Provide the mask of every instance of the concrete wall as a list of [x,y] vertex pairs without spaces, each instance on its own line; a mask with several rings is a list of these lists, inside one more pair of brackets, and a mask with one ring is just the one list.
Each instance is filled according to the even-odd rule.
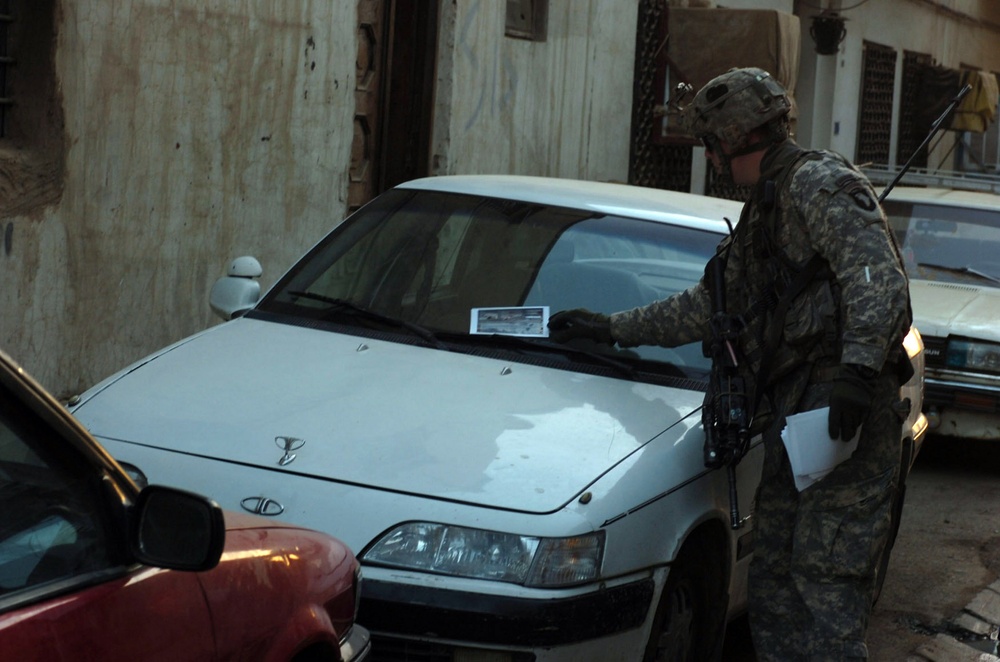
[[[58,395],[75,392],[157,348],[216,322],[206,304],[209,288],[234,255],[253,254],[264,264],[263,286],[268,287],[308,247],[343,216],[354,106],[355,3],[338,1],[106,0],[88,3],[63,3],[57,22],[57,68],[66,116],[66,178],[62,198],[38,213],[11,218],[12,248],[0,261],[5,286],[0,294],[2,346]],[[504,37],[504,3],[497,0],[442,1],[442,21],[435,126],[435,173],[506,172],[625,181],[628,165],[636,4],[630,0],[553,0],[544,43]]]
[[57,18],[56,68],[65,112],[66,184],[59,202],[3,222],[10,241],[0,257],[0,336],[2,347],[57,394],[76,391],[158,347],[213,323],[206,299],[211,284],[236,254],[255,254],[265,266],[265,281],[269,283],[343,214],[351,136],[355,53],[353,3],[301,0],[295,2],[202,0],[106,0],[98,2],[62,2]]

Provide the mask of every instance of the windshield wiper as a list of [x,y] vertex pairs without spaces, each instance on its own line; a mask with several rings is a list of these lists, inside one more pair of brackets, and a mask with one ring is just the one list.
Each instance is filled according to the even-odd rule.
[[613,369],[634,381],[638,379],[636,370],[628,364],[600,353],[549,340],[540,337],[511,336],[500,334],[449,334],[449,340],[454,340],[458,343],[488,344],[523,350],[538,350],[579,356],[589,359],[591,363],[602,364]]
[[449,349],[431,330],[412,322],[396,318],[379,313],[347,300],[306,291],[288,291],[289,296],[311,299],[329,304],[330,308],[323,312],[330,313],[345,313],[387,326],[401,328],[406,330],[424,340],[438,349]]
[[953,273],[965,275],[971,275],[996,284],[1000,284],[1000,278],[991,275],[975,269],[969,266],[956,267],[932,263],[919,262],[917,266],[927,268]]

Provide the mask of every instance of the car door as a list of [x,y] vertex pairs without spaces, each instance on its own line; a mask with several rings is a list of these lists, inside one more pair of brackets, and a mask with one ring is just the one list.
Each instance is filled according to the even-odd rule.
[[171,572],[130,563],[124,532],[126,498],[121,485],[69,438],[74,432],[40,416],[12,391],[0,387],[0,521],[0,660],[212,660],[215,656],[209,613],[195,573]]

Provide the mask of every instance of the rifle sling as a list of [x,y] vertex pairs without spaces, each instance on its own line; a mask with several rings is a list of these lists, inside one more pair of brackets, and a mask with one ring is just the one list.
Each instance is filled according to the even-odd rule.
[[818,254],[814,254],[799,272],[798,271],[789,283],[774,309],[762,348],[761,357],[761,365],[755,387],[754,411],[756,411],[764,390],[767,386],[770,378],[770,360],[779,344],[784,324],[784,319],[792,302],[825,266],[825,260]]

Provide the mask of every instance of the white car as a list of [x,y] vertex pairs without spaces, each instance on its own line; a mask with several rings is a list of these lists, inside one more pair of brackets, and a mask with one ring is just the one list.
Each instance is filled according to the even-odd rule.
[[[625,349],[549,342],[544,317],[558,310],[580,306],[609,313],[662,298],[696,283],[740,204],[718,199],[621,185],[510,176],[457,176],[417,180],[388,191],[340,224],[258,301],[257,260],[239,257],[212,291],[213,308],[231,320],[166,348],[93,387],[75,403],[74,412],[119,460],[155,481],[209,492],[223,505],[334,532],[355,550],[366,574],[359,617],[372,632],[372,660],[704,660],[721,645],[726,621],[746,608],[746,572],[752,548],[752,514],[763,449],[756,442],[736,469],[739,528],[733,528],[727,471],[705,469],[700,411],[709,367],[699,343],[675,349],[644,347]],[[919,410],[920,379],[907,387],[916,408],[902,429],[904,479],[926,427]],[[909,344],[918,372],[922,367],[918,333]]]
[[924,405],[932,430],[939,434],[953,437],[1000,440],[1000,194],[937,188],[897,187],[892,190],[883,203],[907,264],[915,324],[921,331],[926,348],[926,388]]

